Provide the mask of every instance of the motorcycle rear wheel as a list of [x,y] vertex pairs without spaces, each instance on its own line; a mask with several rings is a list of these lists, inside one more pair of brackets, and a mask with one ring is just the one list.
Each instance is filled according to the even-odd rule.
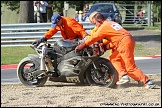
[[106,87],[110,87],[110,88],[114,86],[117,80],[117,72],[116,70],[110,61],[104,58],[100,58],[94,62],[99,64],[99,69],[95,69],[93,65],[90,65],[86,72],[86,79],[87,83],[91,86],[97,86]]
[[40,64],[39,66],[34,63],[30,58],[26,57],[27,58],[22,59],[19,64],[17,68],[17,75],[21,83],[25,85],[26,86],[38,87],[43,86],[46,82],[48,77],[42,74],[43,75],[38,76],[34,76],[32,73],[32,71],[39,70],[40,68]]

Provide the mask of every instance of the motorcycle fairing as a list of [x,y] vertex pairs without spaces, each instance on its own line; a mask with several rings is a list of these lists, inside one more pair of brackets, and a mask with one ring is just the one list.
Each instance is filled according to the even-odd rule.
[[65,40],[61,39],[62,40],[59,40],[54,43],[53,50],[54,50],[59,53],[61,54],[65,54],[75,49],[75,48],[78,44],[78,42],[76,41]]
[[99,57],[94,56],[94,57],[75,56],[76,57],[72,57],[68,59],[63,60],[59,63],[57,69],[58,67],[58,69],[61,74],[61,75],[70,76],[83,75],[85,71],[89,66],[92,62],[93,61]]

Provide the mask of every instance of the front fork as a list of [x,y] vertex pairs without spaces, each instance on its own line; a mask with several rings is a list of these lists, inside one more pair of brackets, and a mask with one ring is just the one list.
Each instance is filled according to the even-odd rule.
[[46,68],[45,64],[46,66],[45,61],[45,56],[47,52],[47,46],[45,45],[43,46],[42,47],[42,53],[40,55],[40,60],[41,58],[40,63],[40,70],[45,71],[46,69]]
[[41,61],[40,62],[40,70],[44,71],[48,70],[46,71],[53,71],[54,69],[53,64],[52,66],[52,62],[49,58],[45,57],[47,53],[47,47],[45,44],[42,48],[42,52],[40,56]]

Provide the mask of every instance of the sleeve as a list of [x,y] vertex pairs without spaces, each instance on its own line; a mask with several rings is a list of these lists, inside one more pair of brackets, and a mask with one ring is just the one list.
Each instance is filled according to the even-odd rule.
[[59,31],[55,28],[57,27],[53,28],[50,28],[49,31],[48,31],[43,35],[48,39],[50,39],[53,35],[57,33]]
[[83,11],[83,12],[87,11],[85,9],[87,8],[84,8]]
[[95,25],[94,29],[91,30],[91,34],[92,34],[97,31],[98,27],[96,26]]
[[[91,35],[95,33],[97,31],[98,27],[96,26],[91,30],[90,34],[91,32]],[[92,37],[90,36],[86,36],[86,39]]]
[[45,0],[44,5],[47,6],[48,6],[48,4]]
[[105,36],[106,32],[105,34],[105,28],[104,24],[100,26],[97,31],[93,34],[91,35],[93,36],[89,37],[86,41],[85,39],[85,44],[89,46],[94,43],[97,42],[97,41],[102,39],[105,38],[106,34]]
[[45,1],[40,1],[41,5],[43,6],[47,6],[49,4]]
[[74,19],[73,19],[70,21],[71,25],[70,23],[71,27],[71,29],[75,32],[73,33],[80,35],[78,36],[82,36],[83,39],[83,37],[86,33],[86,31],[83,27],[83,25],[79,23]]

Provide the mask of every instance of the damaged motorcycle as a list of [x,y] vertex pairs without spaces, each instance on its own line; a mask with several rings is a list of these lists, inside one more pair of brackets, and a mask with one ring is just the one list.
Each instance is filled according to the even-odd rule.
[[[26,86],[39,87],[44,85],[48,79],[48,78],[55,79],[51,74],[56,67],[60,76],[58,78],[64,77],[66,78],[66,82],[72,82],[76,83],[87,84],[90,86],[112,87],[115,85],[117,78],[117,74],[115,69],[111,62],[107,59],[101,56],[104,54],[101,52],[101,48],[95,46],[94,44],[82,50],[75,53],[74,51],[76,46],[80,44],[81,43],[77,40],[72,41],[60,39],[61,40],[58,40],[53,43],[45,42],[41,43],[37,46],[31,45],[30,47],[36,51],[36,54],[30,54],[19,62],[17,69],[17,74],[18,78],[22,84]],[[97,56],[94,50],[96,48],[98,48],[99,53]],[[58,66],[53,66],[56,65]]]

